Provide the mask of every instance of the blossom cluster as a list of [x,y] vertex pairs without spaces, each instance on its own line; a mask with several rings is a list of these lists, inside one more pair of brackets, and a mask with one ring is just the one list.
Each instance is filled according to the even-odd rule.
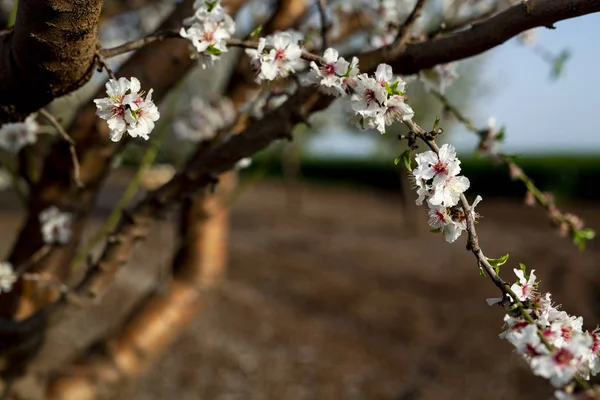
[[372,21],[373,25],[371,28],[369,38],[370,45],[374,48],[385,46],[391,44],[395,39],[398,33],[398,27],[399,21],[404,21],[414,7],[415,0],[338,0],[332,4],[333,10],[333,16],[337,14],[337,18],[334,18],[334,24],[341,20],[348,18],[347,14],[359,12],[367,14]]
[[66,244],[69,240],[71,236],[72,213],[62,212],[55,206],[51,206],[40,213],[38,217],[41,225],[41,231],[44,243],[49,245],[60,244]]
[[13,266],[10,262],[6,261],[0,261],[0,293],[4,292],[6,293],[12,290],[13,284],[17,281],[17,277],[14,270]]
[[490,117],[488,121],[488,126],[480,131],[479,132],[480,138],[480,142],[478,146],[478,151],[482,153],[490,156],[494,158],[498,156],[499,152],[499,145],[503,138],[504,134],[504,128],[498,129],[496,125],[496,121],[494,117]]
[[346,61],[343,57],[339,57],[338,51],[332,48],[325,49],[323,58],[325,62],[318,66],[316,62],[311,61],[310,66],[311,70],[305,78],[304,83],[308,85],[318,85],[320,91],[326,94],[334,96],[340,96],[349,93],[350,84],[354,83],[359,72],[358,67],[358,58],[354,56],[351,62]]
[[298,42],[303,38],[300,33],[292,31],[278,32],[259,39],[258,45],[256,49],[246,49],[246,54],[250,57],[252,65],[258,72],[256,80],[258,84],[265,81],[272,81],[278,78],[285,78],[296,71],[304,65],[304,61],[301,58],[302,54],[302,50]]
[[430,69],[420,71],[418,75],[419,79],[423,84],[427,92],[432,90],[444,94],[447,88],[455,82],[458,78],[457,67],[457,63],[450,63],[446,64],[439,64]]
[[152,88],[145,97],[138,79],[133,76],[130,80],[123,77],[118,79],[110,79],[105,85],[108,98],[94,99],[97,109],[96,114],[101,118],[107,121],[110,132],[110,139],[115,142],[120,141],[125,133],[129,134],[132,137],[141,137],[147,140],[149,139],[149,133],[154,129],[155,121],[159,120],[160,115],[156,106],[152,100]]
[[[577,376],[587,379],[592,375],[596,375],[600,370],[600,360],[598,356],[600,349],[600,332],[596,330],[592,332],[583,331],[583,318],[572,316],[551,303],[551,293],[539,294],[537,290],[539,284],[537,280],[533,269],[528,275],[524,266],[514,271],[519,280],[510,288],[522,303],[534,321],[533,323],[525,319],[522,315],[510,313],[505,316],[505,331],[501,333],[500,337],[509,341],[515,348],[515,352],[521,355],[529,364],[534,374],[549,379],[552,385],[557,388],[561,388]],[[561,391],[559,397],[568,399]],[[550,345],[549,349],[544,342]]]
[[210,140],[216,135],[217,131],[233,123],[235,116],[235,110],[232,102],[229,98],[225,98],[212,102],[207,101],[200,97],[193,97],[190,102],[190,109],[186,117],[177,119],[174,123],[174,132],[180,139],[196,142]]
[[37,133],[39,126],[36,120],[37,114],[33,113],[28,116],[23,122],[9,123],[4,123],[0,129],[0,148],[1,148],[11,153],[16,154],[24,147],[35,143],[37,139]]
[[410,106],[405,103],[405,96],[404,92],[406,84],[400,77],[394,75],[392,67],[386,64],[379,64],[373,77],[365,73],[359,74],[358,61],[355,57],[350,63],[338,54],[336,50],[330,48],[325,51],[324,60],[319,67],[315,62],[311,62],[311,70],[303,83],[309,85],[318,85],[320,91],[331,95],[338,96],[346,95],[346,106],[352,114],[350,121],[363,130],[368,129],[376,129],[381,133],[385,133],[386,127],[397,121],[407,121],[412,119],[414,112]]
[[235,31],[235,23],[220,4],[218,0],[213,1],[195,0],[194,7],[195,12],[193,16],[185,19],[184,24],[187,28],[181,28],[180,33],[182,37],[190,40],[194,50],[193,58],[199,58],[203,68],[213,65],[214,61],[218,59],[221,54],[228,51],[226,41],[231,38]]
[[[471,186],[468,178],[458,175],[461,170],[460,163],[456,156],[455,148],[448,144],[444,144],[437,153],[433,151],[427,151],[416,155],[415,159],[418,166],[412,172],[418,196],[416,204],[421,206],[426,199],[429,209],[429,225],[435,230],[443,233],[446,241],[452,244],[467,229],[465,211],[459,206],[460,196]],[[475,207],[482,199],[478,195],[470,209],[474,220],[477,216],[474,212]]]

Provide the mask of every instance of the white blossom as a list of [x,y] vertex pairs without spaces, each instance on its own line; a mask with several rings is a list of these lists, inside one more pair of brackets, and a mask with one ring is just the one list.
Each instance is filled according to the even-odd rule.
[[285,93],[278,93],[274,95],[270,94],[257,97],[247,106],[253,118],[260,119],[264,118],[265,113],[277,108],[284,104],[289,98],[289,95]]
[[421,179],[415,179],[414,175],[411,177],[414,179],[418,197],[416,201],[415,200],[416,205],[417,205],[421,206],[424,200],[431,196],[433,192],[433,188],[429,185],[427,184],[425,180]]
[[7,261],[0,261],[0,293],[4,292],[6,293],[11,291],[14,283],[17,281],[17,277],[14,271],[11,263]]
[[524,272],[519,269],[514,269],[514,273],[519,279],[519,283],[516,283],[511,286],[511,290],[516,294],[519,300],[524,301],[532,297],[537,286],[536,281],[536,277],[534,273],[535,270],[531,270],[528,280],[524,275]]
[[158,120],[160,115],[151,98],[153,90],[151,88],[145,99],[140,91],[141,87],[139,80],[133,76],[130,80],[122,77],[117,80],[111,79],[105,84],[108,97],[94,100],[97,108],[97,115],[108,122],[110,139],[115,142],[120,141],[126,132],[133,137],[142,137],[147,140],[149,139],[149,133],[153,130],[155,121]]
[[6,169],[2,168],[0,168],[0,190],[4,190],[12,186],[12,183],[13,179],[11,175]]
[[502,138],[502,131],[497,129],[496,125],[496,121],[493,116],[488,119],[488,125],[486,129],[480,132],[481,139],[479,145],[478,149],[483,153],[492,156],[496,156],[499,151],[499,144]]
[[181,139],[195,142],[199,142],[212,139],[216,135],[217,131],[231,124],[235,118],[235,111],[232,101],[228,98],[224,98],[215,102],[209,102],[195,95],[190,102],[191,108],[184,118],[177,119],[174,123],[174,132]]
[[519,325],[518,329],[513,329],[508,332],[505,337],[515,348],[516,353],[529,357],[533,357],[550,353],[542,342],[538,332],[539,327],[535,324],[526,324],[525,326]]
[[55,244],[64,244],[69,241],[72,233],[71,227],[72,219],[72,213],[61,212],[56,206],[52,206],[39,213],[39,219],[41,226],[41,231],[44,243],[52,245]]
[[445,207],[441,206],[436,206],[429,204],[429,224],[433,229],[440,230],[443,234],[446,241],[453,244],[461,234],[463,228],[453,220],[449,210]]
[[404,101],[404,96],[394,95],[387,99],[384,105],[384,111],[383,115],[385,123],[385,125],[390,125],[396,121],[406,121],[411,120],[414,116],[414,112],[412,108]]
[[430,197],[429,202],[433,205],[442,205],[448,207],[450,207],[458,204],[461,194],[465,192],[469,188],[470,184],[468,178],[461,176],[451,176],[444,181],[440,181],[435,187],[434,194]]
[[125,120],[128,125],[127,132],[132,137],[141,137],[148,141],[149,137],[149,133],[153,130],[155,126],[154,122],[158,120],[160,116],[158,109],[152,100],[153,89],[150,89],[145,98],[142,97],[142,94],[128,94],[123,102],[128,106],[125,115]]
[[[313,61],[310,64],[311,69],[306,78],[306,83],[319,86],[319,90],[326,94],[334,96],[339,96],[345,94],[347,85],[343,78],[347,78],[355,67],[351,68],[351,64],[342,57],[339,57],[339,53],[334,48],[327,48],[323,57],[325,61],[320,67]],[[355,73],[359,72],[357,68]]]
[[415,158],[418,165],[413,172],[416,179],[425,180],[433,179],[433,185],[436,186],[449,178],[457,175],[461,170],[460,165],[461,161],[456,158],[456,150],[452,145],[444,144],[440,148],[437,154],[432,151],[428,151],[418,154]]
[[[278,78],[283,78],[288,77],[290,73],[294,73],[303,63],[301,59],[302,52],[297,40],[291,32],[278,32],[259,40],[258,50],[250,49],[246,50],[254,65],[259,71],[257,78],[257,82],[265,81],[272,81]],[[269,49],[265,49],[268,45]]]
[[223,52],[228,52],[226,42],[235,33],[235,23],[218,1],[211,2],[207,1],[196,1],[194,5],[195,12],[193,16],[184,20],[184,24],[189,28],[181,28],[180,35],[185,38],[190,40],[193,48],[192,58],[201,59],[201,63],[204,68],[211,66],[219,57]]
[[518,38],[520,42],[526,46],[530,47],[534,46],[537,40],[537,34],[535,30],[536,29],[529,29],[519,34]]
[[549,379],[552,385],[558,388],[569,382],[578,371],[582,364],[582,361],[592,343],[592,339],[588,336],[581,334],[577,334],[563,347],[557,349],[551,353],[533,357],[530,362],[531,367],[534,374]]
[[431,69],[419,71],[419,78],[427,90],[434,90],[444,95],[446,89],[458,78],[458,74],[456,70],[457,63],[451,63],[447,64],[440,64]]
[[22,122],[8,123],[4,123],[0,129],[0,147],[12,153],[17,153],[24,147],[28,145],[36,143],[37,138],[36,134],[39,127],[38,123],[36,121],[36,113],[30,115]]
[[252,164],[252,159],[248,157],[247,157],[239,160],[235,165],[235,169],[239,170],[247,168]]
[[[533,269],[527,278],[524,271],[515,269],[514,271],[518,281],[510,288],[527,308],[526,312],[531,316],[534,322],[525,320],[520,317],[505,315],[505,322],[506,330],[499,335],[513,344],[517,353],[521,354],[530,365],[534,374],[547,378],[556,388],[561,387],[573,379],[576,374],[587,380],[590,374],[597,374],[598,370],[598,354],[600,350],[600,343],[596,332],[583,332],[583,321],[581,317],[572,316],[552,305],[550,293],[539,295],[535,293],[538,285]],[[545,341],[550,347],[546,347]]]
[[364,117],[374,115],[382,109],[384,103],[387,99],[388,93],[375,79],[370,77],[366,74],[360,74],[357,79],[353,94],[350,99],[349,104],[351,109],[357,114]]

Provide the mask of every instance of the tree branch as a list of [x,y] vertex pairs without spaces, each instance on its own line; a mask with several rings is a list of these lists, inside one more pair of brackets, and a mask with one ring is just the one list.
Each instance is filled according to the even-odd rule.
[[[51,380],[47,390],[46,400],[59,400],[64,399],[91,400],[127,379],[135,378],[143,373],[171,344],[194,319],[206,303],[205,298],[219,281],[225,254],[219,245],[225,242],[228,231],[226,211],[219,195],[212,195],[203,202],[189,196],[184,202],[180,230],[181,241],[179,250],[172,262],[173,281],[169,283],[161,282],[159,287],[142,300],[131,312],[122,327],[111,337],[89,347],[89,351],[73,364],[66,368]],[[212,214],[209,224],[199,223],[200,219],[206,222],[206,214]],[[230,190],[220,185],[219,190]],[[235,175],[225,174],[234,179]]]
[[[524,31],[537,27],[548,27],[559,21],[577,17],[600,11],[600,0],[527,0],[513,6],[483,21],[473,24],[470,28],[448,35],[423,42],[407,44],[405,51],[398,55],[390,64],[393,68],[395,73],[408,75],[416,73],[421,70],[431,68],[436,65],[467,58],[482,53],[503,43]],[[361,56],[361,69],[371,69],[381,58],[381,53],[387,49],[378,49]]]
[[[98,262],[78,287],[77,292],[93,299],[99,296],[105,291],[119,267],[129,259],[134,243],[145,236],[154,217],[183,196],[189,194],[192,189],[200,189],[214,183],[214,177],[232,168],[239,159],[250,156],[267,146],[275,140],[289,137],[294,123],[304,121],[312,111],[326,107],[333,100],[315,92],[313,88],[301,88],[283,106],[273,111],[266,117],[249,125],[241,134],[231,137],[210,149],[202,148],[192,160],[188,167],[167,184],[153,193],[136,207],[128,217],[121,220],[113,238],[107,244]],[[373,70],[377,63],[387,61],[380,52],[370,53],[380,56],[376,63],[372,58],[365,69],[361,60],[362,71]],[[545,13],[541,13],[545,20],[559,18],[558,16],[550,17]],[[512,7],[506,15],[520,11]],[[589,8],[576,10],[590,12]],[[593,0],[592,3],[600,3],[600,0]],[[558,0],[547,0],[555,4]],[[556,12],[563,12],[562,8]],[[493,21],[492,26],[498,22]]]
[[26,116],[44,106],[54,99],[81,87],[92,76],[97,40],[97,28],[103,0],[81,0],[70,2],[55,0],[19,0],[16,22],[13,30],[0,33],[0,122],[23,120]]

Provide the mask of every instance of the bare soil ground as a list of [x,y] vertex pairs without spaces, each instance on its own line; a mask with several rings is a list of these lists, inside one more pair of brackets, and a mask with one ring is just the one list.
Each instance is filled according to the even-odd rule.
[[[427,230],[425,209],[418,210],[419,228],[405,222],[415,211],[404,212],[398,195],[367,190],[305,184],[297,202],[290,208],[283,185],[266,182],[250,188],[233,207],[229,276],[190,328],[186,330],[168,353],[138,382],[121,389],[120,399],[144,400],[241,399],[388,399],[392,400],[441,399],[547,399],[551,392],[545,381],[531,376],[525,364],[511,352],[511,346],[498,338],[504,314],[500,308],[487,306],[485,299],[498,294],[492,283],[479,276],[476,264],[464,246],[464,238],[452,246]],[[513,280],[511,268],[522,262],[537,272],[543,285],[568,312],[584,316],[587,329],[593,329],[600,320],[600,246],[596,239],[583,254],[549,227],[543,210],[527,208],[517,201],[485,198],[477,210],[484,216],[479,225],[482,247],[490,257],[510,253],[509,267],[503,267],[502,276]],[[111,328],[105,321],[114,314],[125,315],[139,294],[147,291],[161,268],[168,265],[173,245],[172,226],[167,222],[159,223],[146,244],[141,244],[131,265],[119,275],[118,283],[100,307],[75,313],[68,324],[55,329],[45,350],[48,362],[36,366],[41,369],[59,362]],[[584,217],[590,227],[600,228],[600,216],[594,203],[567,206]],[[10,211],[0,214],[4,232],[14,232],[20,217]],[[89,229],[97,227],[99,216]]]

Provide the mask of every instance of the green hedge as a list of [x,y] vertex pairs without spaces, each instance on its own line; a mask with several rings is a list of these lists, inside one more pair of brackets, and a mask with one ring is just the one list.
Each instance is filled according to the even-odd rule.
[[[527,156],[515,158],[517,162],[542,190],[552,191],[558,198],[573,198],[591,200],[600,200],[600,190],[596,190],[596,183],[600,181],[600,157],[589,155],[555,155],[551,156]],[[329,160],[309,158],[303,158],[301,162],[301,174],[304,179],[347,185],[357,185],[388,190],[399,190],[400,186],[398,173],[400,166],[395,166],[392,161],[387,162],[376,160],[355,160],[333,159]],[[483,196],[522,197],[524,193],[524,186],[519,182],[511,181],[505,165],[494,165],[491,161],[481,158],[462,158],[462,173],[470,178],[472,191]],[[256,157],[252,166],[244,171],[244,175],[249,176],[258,174],[270,176],[282,176],[281,161],[265,157]]]

